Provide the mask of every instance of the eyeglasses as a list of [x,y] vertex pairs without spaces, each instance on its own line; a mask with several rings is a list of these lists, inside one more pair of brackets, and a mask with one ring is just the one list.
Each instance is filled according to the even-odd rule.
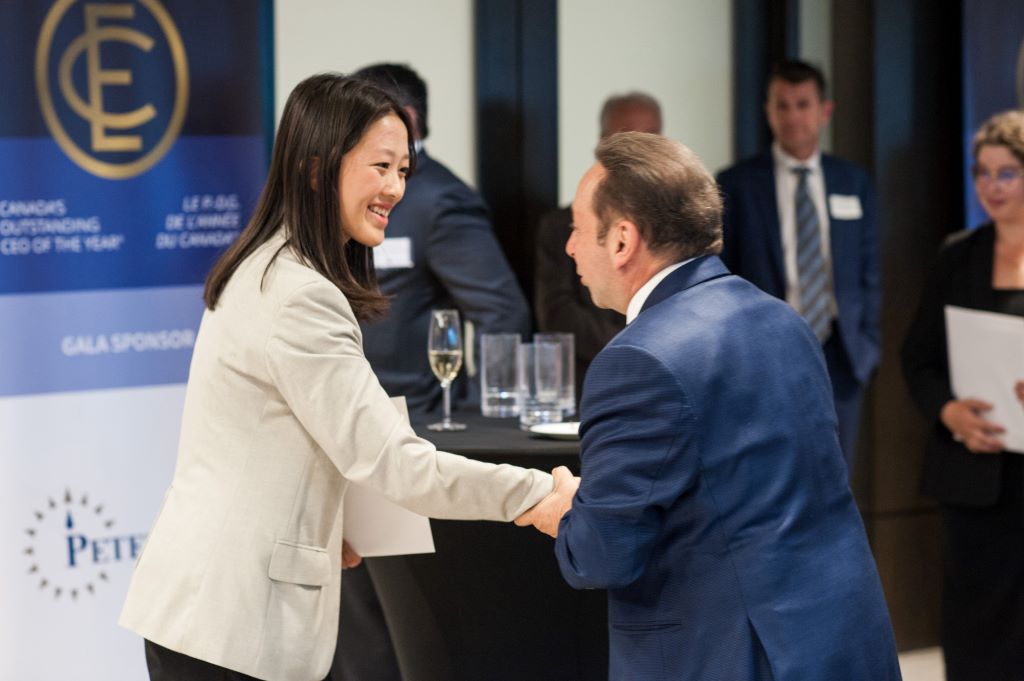
[[1001,189],[1005,189],[1018,179],[1024,176],[1024,169],[1011,167],[1006,167],[993,171],[987,171],[976,165],[971,167],[971,173],[975,182],[982,183],[993,183]]

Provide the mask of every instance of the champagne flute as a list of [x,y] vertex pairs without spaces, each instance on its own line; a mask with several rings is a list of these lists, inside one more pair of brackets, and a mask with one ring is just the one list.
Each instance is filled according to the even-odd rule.
[[462,364],[463,352],[460,317],[458,311],[453,309],[431,310],[431,319],[428,337],[428,356],[431,369],[440,382],[443,392],[443,418],[441,422],[428,425],[429,430],[440,431],[460,431],[466,428],[465,424],[452,422],[451,418],[450,387]]

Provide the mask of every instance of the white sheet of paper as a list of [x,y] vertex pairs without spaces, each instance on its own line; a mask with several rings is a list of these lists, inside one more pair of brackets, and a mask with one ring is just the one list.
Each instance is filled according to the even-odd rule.
[[[345,493],[343,537],[358,554],[365,557],[430,553],[435,552],[429,519],[399,506],[375,491],[351,482]],[[407,410],[404,398],[398,397],[392,400],[398,409],[408,418]]]
[[951,306],[945,306],[945,313],[951,385],[955,396],[959,399],[971,398],[985,400],[993,405],[992,410],[984,414],[985,418],[1004,427],[1007,431],[1001,437],[1008,451],[1024,453],[1024,408],[1015,396],[1014,383],[1024,378],[1024,318]]

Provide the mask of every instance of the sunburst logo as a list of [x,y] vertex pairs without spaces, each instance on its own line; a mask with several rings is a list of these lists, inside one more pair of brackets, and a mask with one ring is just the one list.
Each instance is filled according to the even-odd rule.
[[107,511],[104,504],[91,502],[87,493],[77,496],[67,489],[62,497],[48,498],[45,504],[33,511],[33,521],[25,531],[29,541],[23,552],[28,562],[27,573],[36,583],[39,590],[57,599],[66,599],[72,602],[95,594],[100,585],[110,581],[109,569],[112,565],[135,560],[145,540],[146,534],[120,534],[117,530],[117,522]]

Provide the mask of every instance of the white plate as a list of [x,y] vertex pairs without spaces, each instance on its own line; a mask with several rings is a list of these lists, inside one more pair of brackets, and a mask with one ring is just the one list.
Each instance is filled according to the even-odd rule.
[[539,424],[530,427],[529,431],[533,434],[554,439],[573,440],[579,439],[579,422],[563,422],[561,423]]

